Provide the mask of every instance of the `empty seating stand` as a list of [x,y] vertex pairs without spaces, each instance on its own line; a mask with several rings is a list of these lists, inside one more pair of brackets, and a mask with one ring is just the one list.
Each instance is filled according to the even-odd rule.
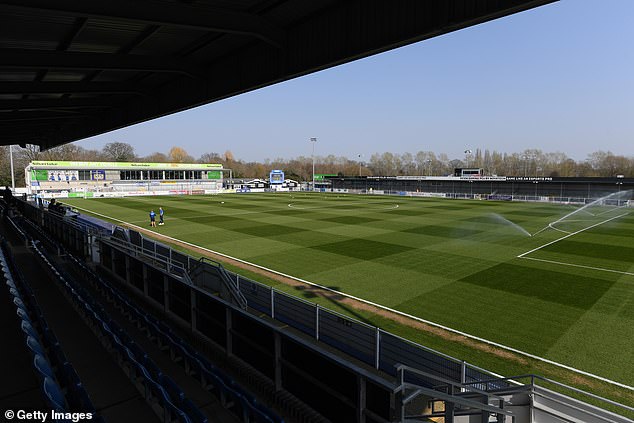
[[[198,381],[202,387],[216,396],[224,406],[244,422],[283,422],[284,420],[237,383],[229,376],[215,366],[177,335],[165,324],[136,306],[127,295],[99,276],[81,261],[65,250],[63,246],[38,229],[28,219],[15,219],[17,227],[23,232],[43,238],[49,248],[73,262],[79,268],[87,281],[141,330],[161,349],[170,355],[172,360],[180,365],[187,374]],[[66,296],[76,307],[104,343],[115,355],[126,372],[156,411],[167,421],[206,422],[207,418],[182,392],[131,339],[113,320],[109,319],[103,307],[67,273],[60,266],[56,266],[50,258],[46,249],[36,241],[32,248],[56,277],[64,290]]]
[[77,412],[91,413],[93,421],[103,421],[98,415],[87,393],[83,387],[72,365],[68,362],[60,345],[52,331],[49,327],[41,311],[30,287],[23,279],[15,267],[7,247],[6,241],[2,240],[0,251],[0,266],[2,270],[2,276],[10,294],[21,329],[24,335],[24,341],[32,358],[33,368],[39,379],[43,396],[49,409],[60,413]]
[[[132,322],[148,336],[160,349],[169,354],[172,360],[180,365],[186,373],[197,380],[207,390],[215,394],[224,406],[234,412],[243,422],[266,423],[282,423],[284,420],[272,410],[258,401],[253,395],[243,388],[229,376],[211,363],[184,340],[177,335],[165,324],[140,308],[126,295],[112,284],[101,277],[73,255],[67,256],[80,268],[88,281],[111,302]],[[186,399],[178,403],[185,409],[189,409],[192,405]]]
[[[176,421],[185,423],[206,422],[207,420],[195,406],[188,407],[189,413],[183,411],[181,403],[185,398],[175,398],[171,396],[166,388],[161,384],[160,371],[156,370],[156,366],[133,340],[109,318],[101,305],[83,288],[78,284],[62,269],[55,266],[44,249],[37,241],[33,243],[33,248],[36,253],[56,277],[64,290],[66,296],[83,316],[103,343],[114,354],[128,376],[162,420],[167,423]],[[204,417],[196,421],[190,414],[197,418]]]

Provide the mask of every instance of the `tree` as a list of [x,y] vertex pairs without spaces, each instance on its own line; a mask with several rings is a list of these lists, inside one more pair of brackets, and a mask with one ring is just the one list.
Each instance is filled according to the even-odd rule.
[[224,161],[221,156],[217,153],[213,152],[209,153],[206,153],[202,154],[198,160],[198,162],[203,163],[220,163]]
[[165,163],[169,162],[169,161],[166,155],[162,153],[158,152],[155,152],[147,156],[142,159],[144,162],[157,163]]
[[24,148],[20,148],[18,153],[27,163],[38,160],[41,154],[39,145],[31,144],[27,144]]
[[83,161],[97,161],[104,160],[104,156],[102,152],[98,150],[83,150],[81,157],[82,162]]
[[462,161],[458,159],[454,159],[448,162],[448,166],[451,170],[451,174],[453,174],[455,169],[458,168],[463,168],[464,166]]
[[133,161],[136,157],[134,149],[130,144],[119,142],[113,142],[106,144],[103,148],[103,153],[106,159],[113,161]]
[[11,176],[9,158],[9,146],[0,146],[0,186],[11,186]]
[[184,149],[180,147],[175,146],[170,149],[168,156],[168,161],[178,163],[190,162],[194,161],[192,157],[188,155],[188,154]]
[[84,149],[81,147],[71,143],[58,146],[41,152],[39,156],[40,160],[55,161],[69,161],[81,159]]
[[401,173],[405,175],[416,175],[416,164],[414,160],[414,156],[411,153],[407,152],[402,154],[400,159],[401,163]]
[[441,172],[442,163],[437,159],[435,153],[430,151],[419,151],[415,157],[416,167],[416,171],[418,175],[428,175]]

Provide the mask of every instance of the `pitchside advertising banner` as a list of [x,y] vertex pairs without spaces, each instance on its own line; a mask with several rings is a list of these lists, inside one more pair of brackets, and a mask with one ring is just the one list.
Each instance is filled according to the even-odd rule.
[[37,167],[49,169],[67,169],[87,168],[92,169],[96,168],[111,169],[145,169],[143,168],[160,169],[193,170],[219,170],[223,169],[222,164],[206,164],[184,163],[147,163],[125,162],[92,162],[70,161],[35,161],[31,162],[32,167]]

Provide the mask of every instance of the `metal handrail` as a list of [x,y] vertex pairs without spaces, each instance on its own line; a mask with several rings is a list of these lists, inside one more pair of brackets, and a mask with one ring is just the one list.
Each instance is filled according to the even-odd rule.
[[[455,387],[462,388],[463,384],[430,374],[402,364],[395,366],[398,373],[399,386],[394,389],[394,393],[402,392],[404,396],[406,389],[411,389],[414,391],[401,401],[402,417],[402,421],[414,417],[425,417],[422,415],[418,416],[406,416],[404,411],[406,405],[421,394],[436,399],[483,412],[495,413],[499,415],[514,416],[513,412],[502,408],[505,401],[502,397],[471,387],[472,391],[471,394],[479,394],[486,398],[486,402],[479,402],[465,397],[461,392],[455,393]],[[439,391],[437,387],[430,388],[418,385],[413,383],[405,382],[405,375],[406,371],[441,382],[448,388],[447,392]],[[499,401],[499,406],[488,404],[491,399]]]
[[[188,284],[193,285],[193,284],[186,269],[183,264],[157,252],[112,236],[107,237],[101,236],[100,240],[112,246],[122,248],[136,256],[142,255],[159,262],[163,264],[165,268],[169,273],[186,281]],[[173,271],[177,268],[177,272]]]
[[103,235],[105,232],[105,230],[101,230],[93,226],[86,224],[81,223],[69,216],[53,213],[46,211],[38,209],[43,213],[47,213],[48,218],[55,219],[71,226],[84,232],[88,235]]
[[489,380],[477,381],[465,383],[465,385],[480,384],[486,384],[495,382],[512,381],[517,381],[528,378],[530,379],[529,386],[540,386],[535,380],[540,380],[574,392],[580,394],[585,395],[594,399],[634,412],[634,407],[619,403],[614,401],[569,385],[538,375],[534,374],[525,374],[523,375],[492,379]]
[[[462,389],[467,389],[471,392],[480,394],[485,395],[490,398],[494,398],[500,400],[504,399],[492,393],[473,387],[466,387],[467,384],[450,380],[427,372],[422,371],[418,369],[402,364],[395,365],[397,372],[403,372],[403,377],[405,371],[412,373],[443,383],[443,384]],[[392,392],[396,393],[401,389],[398,387]]]
[[203,256],[201,256],[197,261],[197,263],[190,269],[190,273],[193,273],[196,269],[200,268],[205,264],[209,264],[215,267],[218,271],[223,281],[229,288],[230,293],[238,304],[242,309],[246,309],[248,307],[248,303],[245,296],[241,292],[239,287],[235,281],[230,277],[229,273],[220,263],[216,261]]

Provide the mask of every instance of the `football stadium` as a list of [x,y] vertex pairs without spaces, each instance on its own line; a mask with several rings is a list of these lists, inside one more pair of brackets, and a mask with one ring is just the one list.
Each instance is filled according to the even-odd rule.
[[[160,204],[167,212],[167,226],[155,230],[158,239],[185,249],[188,244],[319,285],[454,329],[627,384],[634,382],[627,355],[618,354],[630,348],[628,337],[619,337],[631,333],[629,307],[634,261],[630,238],[634,216],[626,204],[632,192],[624,192],[625,201],[589,203],[585,206],[532,203],[456,200],[427,198],[308,193],[231,195],[186,198],[172,197],[64,201],[78,211],[138,230],[148,236],[146,212]],[[591,343],[582,334],[594,333]]]
[[[310,178],[289,178],[281,168],[267,168],[268,178],[234,178],[233,170],[224,164],[119,160],[80,161],[71,157],[60,160],[33,160],[24,167],[25,189],[5,189],[0,200],[1,331],[3,345],[0,402],[5,421],[57,421],[223,423],[451,423],[634,422],[634,178],[620,174],[604,177],[515,175],[497,176],[473,167],[456,167],[452,175],[369,176],[355,175],[315,173],[314,158]],[[547,4],[549,0],[410,2],[251,1],[233,5],[213,0],[190,2],[149,0],[140,4],[22,1],[2,2],[0,70],[2,144],[38,145],[43,150],[218,100],[388,50]]]

